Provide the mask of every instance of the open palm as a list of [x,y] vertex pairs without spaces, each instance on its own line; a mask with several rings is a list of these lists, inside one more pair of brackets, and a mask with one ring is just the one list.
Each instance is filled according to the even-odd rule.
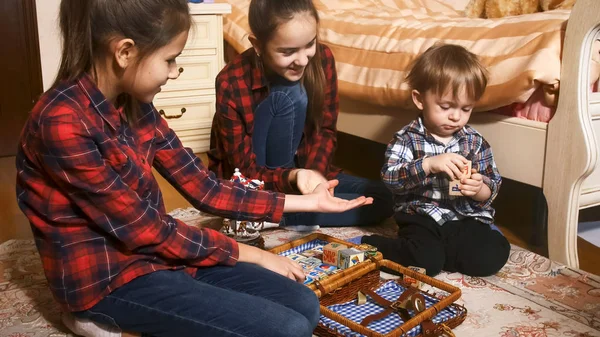
[[340,182],[337,180],[330,180],[325,183],[321,183],[315,188],[311,194],[316,197],[316,205],[317,211],[322,212],[334,213],[347,211],[348,210],[373,203],[373,198],[362,196],[352,200],[347,200],[339,198],[333,196],[330,192]]

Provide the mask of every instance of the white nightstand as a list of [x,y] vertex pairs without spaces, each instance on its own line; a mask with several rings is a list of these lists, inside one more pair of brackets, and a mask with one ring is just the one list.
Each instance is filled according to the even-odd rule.
[[209,143],[212,121],[215,110],[215,78],[224,65],[222,15],[231,13],[231,5],[224,3],[202,3],[198,4],[190,4],[190,10],[193,17],[194,25],[191,30],[185,47],[181,55],[177,59],[180,75],[177,80],[169,81],[155,98],[154,103],[156,107],[181,140],[184,146],[189,147],[196,153],[205,152],[209,149]]

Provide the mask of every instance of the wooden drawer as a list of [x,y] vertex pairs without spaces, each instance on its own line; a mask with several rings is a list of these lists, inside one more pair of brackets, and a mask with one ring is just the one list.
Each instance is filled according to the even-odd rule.
[[202,89],[214,89],[215,80],[218,70],[218,61],[216,56],[196,56],[192,57],[182,57],[178,58],[177,66],[180,73],[180,76],[175,80],[170,80],[162,89],[163,92]]
[[194,96],[185,98],[171,99],[161,99],[155,100],[154,104],[159,112],[167,121],[170,127],[179,135],[179,131],[190,130],[195,130],[201,128],[205,128],[207,124],[210,130],[210,126],[215,110],[215,96]]
[[222,36],[219,33],[219,27],[218,23],[221,17],[216,15],[194,15],[193,18],[194,25],[191,29],[189,35],[188,40],[184,48],[189,50],[207,48],[217,48],[220,41],[217,39]]

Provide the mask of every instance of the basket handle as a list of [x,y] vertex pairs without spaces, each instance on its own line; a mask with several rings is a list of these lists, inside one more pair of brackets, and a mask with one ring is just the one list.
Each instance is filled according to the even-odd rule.
[[321,293],[322,294],[326,294],[327,292],[327,291],[322,284],[322,283],[317,280],[316,279],[313,283]]

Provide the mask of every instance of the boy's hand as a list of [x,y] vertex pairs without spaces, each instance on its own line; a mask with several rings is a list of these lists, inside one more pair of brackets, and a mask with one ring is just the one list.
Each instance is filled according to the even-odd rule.
[[483,176],[474,169],[472,169],[471,178],[463,178],[460,180],[461,184],[460,186],[461,194],[464,196],[470,197],[474,200],[482,202],[488,200],[491,196],[491,190],[487,185],[483,183]]
[[481,190],[483,186],[483,176],[474,170],[473,171],[470,178],[465,178],[461,179],[461,183],[460,188],[462,195],[465,196],[472,197],[478,194]]
[[462,171],[464,167],[468,164],[468,160],[462,156],[458,154],[454,153],[447,153],[439,155],[425,158],[423,161],[423,169],[427,175],[441,173],[441,172],[446,173],[451,180],[458,179],[462,176]]

